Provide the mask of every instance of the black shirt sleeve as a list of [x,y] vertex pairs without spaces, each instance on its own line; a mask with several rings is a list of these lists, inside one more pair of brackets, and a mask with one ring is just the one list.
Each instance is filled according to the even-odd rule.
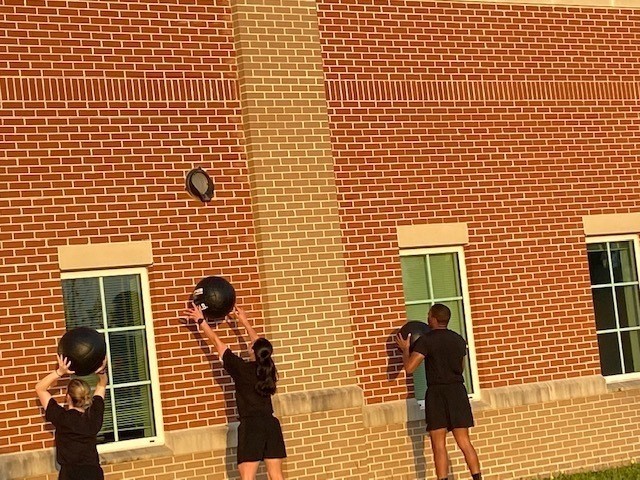
[[241,368],[244,362],[238,355],[234,354],[231,350],[227,348],[224,353],[222,358],[223,362],[223,366],[226,371],[234,378],[238,376]]
[[94,396],[92,400],[91,406],[86,410],[86,414],[88,414],[88,422],[90,430],[96,434],[100,431],[103,421],[105,405],[104,404],[104,399],[100,396]]
[[45,410],[45,419],[50,422],[56,427],[60,422],[61,416],[65,414],[65,409],[57,403],[54,398],[50,398],[50,399]]
[[421,335],[416,341],[413,347],[413,352],[417,352],[421,354],[426,357],[428,352],[428,342],[424,335]]

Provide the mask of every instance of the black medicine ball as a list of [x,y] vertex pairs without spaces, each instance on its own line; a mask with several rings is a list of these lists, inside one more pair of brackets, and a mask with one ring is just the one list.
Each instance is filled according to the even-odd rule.
[[419,321],[409,321],[400,328],[399,332],[405,340],[409,334],[411,334],[410,347],[410,351],[412,351],[415,344],[419,337],[426,334],[432,330],[427,323]]
[[202,279],[196,286],[192,295],[192,300],[194,304],[201,307],[204,315],[207,319],[212,320],[223,318],[232,311],[235,305],[236,297],[235,289],[226,279],[216,276],[210,276]]
[[94,329],[86,327],[78,327],[66,332],[60,340],[58,346],[58,353],[69,360],[71,363],[70,369],[75,372],[75,375],[82,376],[88,375],[94,373],[102,364],[106,356],[106,343],[103,335],[98,332]]

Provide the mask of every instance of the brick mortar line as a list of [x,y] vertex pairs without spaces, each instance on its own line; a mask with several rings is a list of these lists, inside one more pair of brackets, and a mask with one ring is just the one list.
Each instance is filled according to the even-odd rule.
[[0,81],[0,101],[85,101],[89,102],[102,101],[157,101],[161,102],[220,101],[238,100],[239,96],[236,79],[122,79],[100,78],[65,78],[61,79],[46,77],[2,77]]
[[325,88],[328,101],[374,101],[378,100],[389,101],[395,100],[404,101],[477,101],[520,100],[637,100],[640,96],[640,82],[623,81],[615,82],[594,81],[590,82],[580,81],[573,82],[565,81],[518,81],[500,82],[478,81],[396,81],[374,80],[326,80]]

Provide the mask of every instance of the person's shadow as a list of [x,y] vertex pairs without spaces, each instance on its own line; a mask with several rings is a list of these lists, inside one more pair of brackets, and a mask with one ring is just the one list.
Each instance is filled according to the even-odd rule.
[[[222,388],[225,405],[224,412],[229,428],[227,435],[227,446],[225,452],[225,469],[228,480],[240,480],[237,464],[237,428],[238,416],[235,398],[235,389],[233,381],[224,369],[215,349],[201,333],[193,323],[186,323],[181,320],[182,325],[190,329],[198,341],[200,347],[210,365],[214,381]],[[241,351],[246,352],[245,348],[248,344],[235,323],[231,320],[230,327],[241,346]],[[265,466],[261,464],[255,480],[268,480]],[[208,322],[213,329],[220,329],[220,325],[226,322],[224,318]],[[240,352],[235,352],[238,354],[246,360],[245,356]]]

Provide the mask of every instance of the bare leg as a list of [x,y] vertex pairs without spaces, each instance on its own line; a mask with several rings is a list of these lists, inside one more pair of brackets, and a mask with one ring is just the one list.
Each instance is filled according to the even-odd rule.
[[476,474],[480,472],[480,466],[477,453],[471,442],[468,428],[454,428],[452,432],[457,444],[462,452],[471,474]]
[[438,479],[447,478],[449,469],[447,452],[446,447],[446,440],[447,428],[429,431],[429,433],[434,459],[436,474]]
[[282,467],[283,459],[279,458],[266,458],[264,460],[267,470],[269,480],[284,480],[284,476],[282,471]]
[[238,472],[239,470],[241,480],[255,480],[259,465],[260,462],[243,462],[238,465]]

